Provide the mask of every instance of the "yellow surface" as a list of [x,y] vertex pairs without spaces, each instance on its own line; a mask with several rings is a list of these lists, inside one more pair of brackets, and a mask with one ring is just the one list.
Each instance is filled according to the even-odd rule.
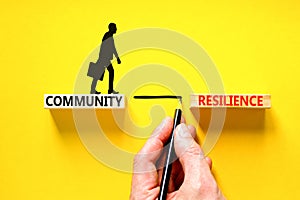
[[[216,146],[209,154],[213,160],[214,172],[225,195],[231,200],[262,199],[300,199],[299,185],[300,173],[299,97],[300,86],[299,82],[300,50],[300,4],[297,0],[275,1],[239,1],[235,0],[221,1],[112,1],[108,2],[94,1],[42,1],[33,0],[29,1],[1,1],[0,16],[1,29],[0,34],[1,93],[0,174],[0,199],[128,199],[130,191],[131,174],[116,171],[105,166],[92,157],[85,149],[74,131],[62,131],[58,129],[49,111],[43,109],[43,93],[72,93],[76,76],[84,60],[99,43],[108,23],[114,21],[118,26],[118,33],[142,27],[159,27],[171,29],[182,33],[192,38],[204,47],[216,64],[224,82],[226,93],[268,93],[272,95],[272,108],[264,113],[263,124],[251,126],[240,126],[225,128]],[[147,57],[137,54],[124,57],[122,65],[115,67],[117,83],[120,74],[133,63],[142,64]],[[139,143],[128,143],[128,148],[136,151],[143,144]],[[122,143],[122,148],[126,148],[126,143]],[[198,81],[191,78],[191,82]]]

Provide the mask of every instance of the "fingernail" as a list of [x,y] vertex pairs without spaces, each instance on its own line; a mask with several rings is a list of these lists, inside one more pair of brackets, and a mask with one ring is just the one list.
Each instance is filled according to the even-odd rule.
[[179,135],[182,137],[189,137],[189,132],[186,125],[184,124],[180,124],[178,128]]
[[168,122],[170,118],[171,117],[167,117],[163,120],[162,125],[166,125]]
[[168,117],[164,119],[163,120],[161,123],[158,128],[160,128],[160,129],[164,127],[167,123],[168,121]]

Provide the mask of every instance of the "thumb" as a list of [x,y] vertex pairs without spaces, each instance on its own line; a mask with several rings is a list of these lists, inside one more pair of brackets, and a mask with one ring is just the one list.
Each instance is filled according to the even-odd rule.
[[205,157],[203,152],[199,145],[196,143],[190,132],[190,131],[186,125],[182,123],[182,124],[178,125],[175,131],[174,145],[176,154],[179,158],[179,160],[182,166],[183,170],[185,174],[185,179],[190,180],[195,180],[196,182],[200,178],[196,175],[200,175],[201,169],[203,165],[207,165],[208,169],[209,169],[207,162],[204,159]]

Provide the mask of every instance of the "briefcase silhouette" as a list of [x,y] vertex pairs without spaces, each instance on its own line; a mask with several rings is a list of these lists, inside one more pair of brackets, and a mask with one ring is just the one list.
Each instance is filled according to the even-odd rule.
[[87,74],[87,76],[101,80],[103,80],[104,70],[105,72],[105,68],[98,60],[96,63],[90,62]]

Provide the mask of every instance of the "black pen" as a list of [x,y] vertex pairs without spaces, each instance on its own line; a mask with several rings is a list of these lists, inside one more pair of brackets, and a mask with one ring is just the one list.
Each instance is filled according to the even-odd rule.
[[164,166],[162,177],[160,185],[160,190],[158,198],[158,200],[165,200],[167,195],[170,177],[172,169],[172,162],[174,162],[176,158],[176,155],[174,147],[174,134],[176,126],[180,124],[182,111],[180,110],[182,109],[176,109],[175,112],[173,126],[172,130],[171,135],[168,140],[166,144],[166,145],[170,145],[167,147],[169,148],[165,150],[167,154],[166,155],[166,160]]

